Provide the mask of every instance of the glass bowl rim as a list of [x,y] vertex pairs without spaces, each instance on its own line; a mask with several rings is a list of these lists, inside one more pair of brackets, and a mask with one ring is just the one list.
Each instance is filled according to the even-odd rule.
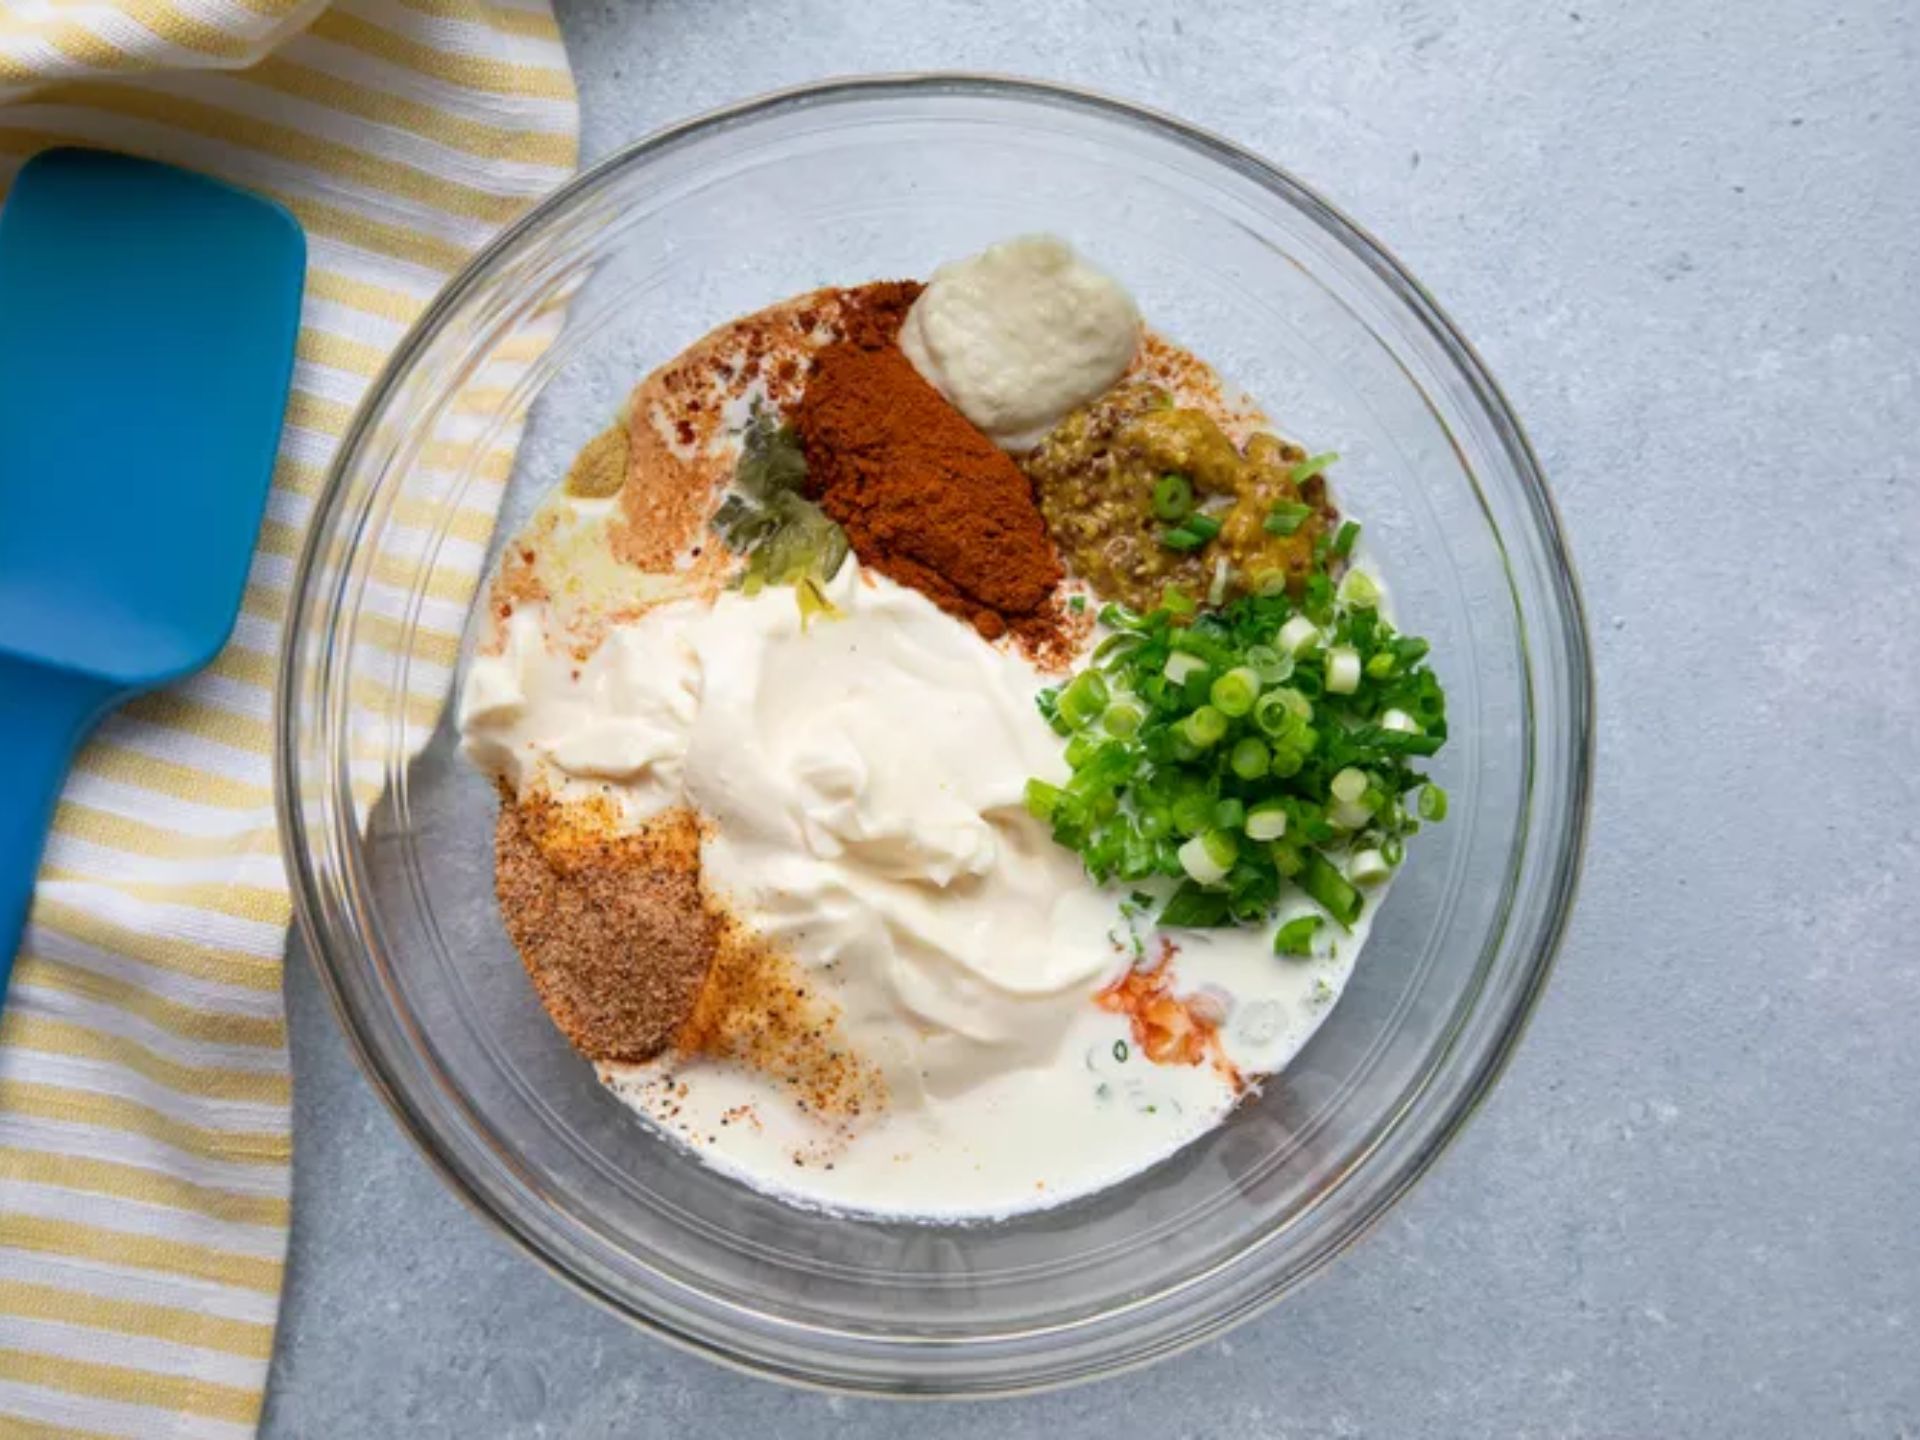
[[[1537,881],[1548,888],[1532,953],[1518,971],[1511,1006],[1425,1143],[1401,1159],[1338,1234],[1290,1274],[1266,1277],[1255,1294],[1141,1350],[1065,1374],[964,1388],[966,1396],[1029,1393],[1121,1373],[1193,1347],[1268,1309],[1350,1249],[1431,1169],[1499,1081],[1538,1005],[1573,912],[1590,824],[1594,739],[1594,672],[1584,601],[1560,516],[1522,423],[1476,350],[1423,286],[1377,237],[1289,171],[1228,139],[1154,108],[1078,86],[985,72],[924,71],[834,77],[769,91],[686,117],[621,146],[542,198],[474,254],[421,311],[365,393],[330,463],[293,573],[287,611],[290,624],[302,620],[350,472],[374,422],[448,317],[532,232],[630,167],[733,126],[834,103],[928,95],[1022,102],[1099,116],[1151,130],[1276,196],[1361,262],[1416,319],[1468,387],[1512,468],[1559,613],[1570,729],[1562,825]],[[745,1373],[838,1393],[901,1394],[899,1388],[828,1381],[733,1351],[602,1286],[499,1205],[406,1094],[356,1018],[354,1003],[336,973],[317,902],[310,832],[302,813],[292,697],[300,687],[298,645],[283,642],[274,705],[276,811],[300,938],[362,1072],[429,1164],[470,1209],[569,1288],[656,1337]],[[1527,642],[1528,617],[1516,606],[1528,695],[1537,689],[1535,648]],[[1535,818],[1536,796],[1522,812],[1523,831]],[[909,1356],[925,1344],[906,1338],[896,1347]],[[1206,1280],[1207,1272],[1184,1278],[1180,1291]],[[1418,1088],[1433,1084],[1438,1067],[1430,1066]],[[1109,1311],[1082,1323],[1092,1327],[1113,1316]],[[1461,1039],[1457,1030],[1445,1037],[1448,1051]]]

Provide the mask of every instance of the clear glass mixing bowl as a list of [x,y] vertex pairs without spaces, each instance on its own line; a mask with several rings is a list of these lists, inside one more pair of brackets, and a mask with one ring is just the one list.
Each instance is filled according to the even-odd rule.
[[[1497,1077],[1543,984],[1571,902],[1588,808],[1592,685],[1580,604],[1549,495],[1517,422],[1482,363],[1422,289],[1380,245],[1288,174],[1220,140],[1122,103],[1022,82],[938,76],[832,83],[757,100],[641,141],[554,195],[479,257],[418,323],[358,415],[316,514],[292,601],[278,722],[285,847],[307,942],[364,1066],[411,1134],[473,1205],[561,1277],[656,1332],[713,1356],[793,1380],[878,1392],[991,1393],[1083,1380],[1191,1345],[1274,1302],[1353,1242],[1432,1162]],[[1345,997],[1285,1076],[1180,1155],[1103,1194],[1006,1222],[949,1228],[810,1214],[717,1175],[647,1130],[600,1086],[543,1016],[498,921],[490,885],[492,789],[458,756],[449,718],[417,697],[447,684],[472,619],[469,578],[489,551],[485,511],[504,496],[505,535],[647,370],[720,321],[816,285],[915,274],[1004,236],[1038,229],[1073,238],[1134,291],[1151,322],[1209,358],[1315,449],[1338,449],[1343,499],[1364,521],[1406,622],[1429,636],[1452,703],[1454,738],[1437,766],[1453,813],[1419,837]]]

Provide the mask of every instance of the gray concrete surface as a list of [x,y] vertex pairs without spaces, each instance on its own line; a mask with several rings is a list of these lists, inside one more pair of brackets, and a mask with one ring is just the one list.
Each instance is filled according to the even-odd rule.
[[905,1409],[791,1393],[679,1355],[572,1297],[482,1228],[417,1158],[357,1073],[304,965],[290,968],[299,1112],[293,1261],[265,1433],[275,1437],[599,1436],[958,1437],[1851,1436],[1920,1435],[1920,832],[1915,354],[1920,353],[1920,26],[1908,1],[1420,0],[1333,4],[872,0],[861,3],[562,0],[584,94],[588,156],[694,109],[833,72],[957,66],[1034,73],[1102,88],[1186,115],[1273,156],[1328,192],[1396,248],[1478,343],[1529,425],[1566,513],[1591,605],[1602,698],[1596,819],[1582,905],[1545,1006],[1509,1076],[1464,1139],[1373,1237],[1293,1302],[1197,1354],[1091,1390],[988,1406]]

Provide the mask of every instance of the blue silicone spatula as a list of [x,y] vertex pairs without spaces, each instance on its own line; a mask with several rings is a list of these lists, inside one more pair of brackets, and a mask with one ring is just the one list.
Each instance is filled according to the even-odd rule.
[[306,250],[298,223],[280,206],[208,178],[162,165],[98,151],[50,150],[23,165],[0,212],[0,991],[18,947],[54,805],[78,743],[109,707],[204,667],[222,647],[237,614],[267,494],[290,383]]

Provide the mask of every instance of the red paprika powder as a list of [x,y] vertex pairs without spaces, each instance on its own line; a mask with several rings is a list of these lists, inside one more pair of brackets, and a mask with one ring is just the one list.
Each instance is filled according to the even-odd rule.
[[917,372],[896,343],[902,320],[922,287],[916,282],[884,282],[842,292],[841,337],[819,351],[792,419],[807,459],[809,493],[844,531],[861,562],[921,592],[992,639],[1011,632],[1038,655],[1060,649],[1066,616],[1053,596],[1064,572],[1027,479],[1011,458],[977,429]]

